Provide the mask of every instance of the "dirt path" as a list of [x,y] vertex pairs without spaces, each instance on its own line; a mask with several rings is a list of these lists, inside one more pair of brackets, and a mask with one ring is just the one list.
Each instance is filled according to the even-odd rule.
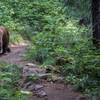
[[18,45],[14,46],[16,45],[10,47],[11,51],[12,52],[5,55],[0,56],[0,61],[5,61],[11,63],[23,65],[25,63],[26,63],[24,59],[22,57],[24,54],[26,50],[25,51],[27,44],[22,44],[24,45]]
[[[55,83],[51,82],[47,82],[46,80],[42,79],[41,80],[35,83],[34,82],[29,85],[30,82],[28,82],[26,87],[27,87],[26,89],[24,85],[24,88],[27,90],[29,90],[33,92],[33,94],[32,95],[28,95],[29,99],[30,100],[77,100],[77,98],[80,94],[81,93],[76,93],[72,91],[72,86],[70,85],[65,85],[64,83],[56,82]],[[40,73],[42,72],[40,68],[35,68],[37,67],[31,68],[33,67],[29,68],[29,67],[30,66],[26,66],[28,62],[24,60],[22,56],[23,56],[26,50],[26,45],[23,45],[19,46],[15,46],[11,47],[11,53],[10,53],[6,55],[4,55],[0,57],[0,61],[6,61],[11,63],[18,64],[21,66],[28,68],[30,69],[29,70],[34,70],[39,72]],[[45,96],[41,97],[38,95],[36,95],[36,92],[38,92],[38,93],[42,91],[44,93],[46,93]],[[34,87],[37,85],[38,85],[42,86],[41,90],[40,88],[34,91]],[[40,95],[42,94],[41,92]]]

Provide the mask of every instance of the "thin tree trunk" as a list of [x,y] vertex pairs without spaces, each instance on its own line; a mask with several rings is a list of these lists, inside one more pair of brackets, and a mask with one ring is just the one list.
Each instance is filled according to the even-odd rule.
[[100,49],[100,0],[92,0],[92,16],[93,30],[93,42],[97,49]]

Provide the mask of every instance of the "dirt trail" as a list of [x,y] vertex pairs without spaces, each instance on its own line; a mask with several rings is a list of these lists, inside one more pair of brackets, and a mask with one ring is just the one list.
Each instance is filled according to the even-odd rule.
[[[35,95],[31,95],[27,96],[29,97],[29,100],[77,100],[77,98],[80,94],[81,93],[76,93],[72,91],[72,86],[70,85],[65,85],[64,83],[54,82],[56,83],[48,82],[47,81],[42,79],[42,80],[36,83],[33,83],[35,85],[39,84],[43,86],[42,90],[45,91],[45,92],[47,96],[43,97],[39,97]],[[0,61],[6,61],[11,63],[18,64],[21,66],[29,68],[27,67],[29,66],[26,66],[28,62],[23,59],[23,56],[26,50],[26,46],[28,45],[21,45],[19,46],[15,46],[11,47],[11,53],[10,53],[6,55],[4,55],[0,57]],[[38,68],[34,68],[32,69],[31,67],[31,70],[37,70],[41,71],[43,69]],[[32,83],[31,85],[31,89],[32,88],[35,86],[32,87]]]
[[5,61],[11,63],[23,65],[23,64],[27,62],[21,57],[24,55],[24,54],[26,50],[25,51],[27,44],[22,44],[24,45],[14,45],[10,47],[11,51],[12,52],[5,55],[0,56],[0,61]]

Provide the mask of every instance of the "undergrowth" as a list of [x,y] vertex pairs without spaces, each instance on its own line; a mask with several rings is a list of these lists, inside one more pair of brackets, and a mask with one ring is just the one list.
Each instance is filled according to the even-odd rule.
[[[2,0],[0,2],[1,13],[0,11],[0,17],[1,25],[7,26],[11,33],[11,43],[15,42],[16,41],[22,41],[22,37],[31,41],[31,45],[29,45],[28,50],[25,58],[33,62],[36,61],[40,62],[43,66],[46,66],[51,65],[55,67],[55,72],[63,75],[66,77],[66,81],[74,85],[74,90],[78,91],[78,90],[83,92],[88,95],[92,96],[93,100],[99,100],[100,98],[100,80],[99,82],[100,74],[100,66],[99,68],[100,62],[100,55],[96,55],[96,49],[93,45],[92,40],[92,35],[91,18],[91,14],[90,10],[91,6],[91,0],[39,0],[35,0],[34,2],[31,0],[19,0],[4,0],[6,1]],[[83,17],[86,17],[87,15],[90,20],[90,24],[80,26],[79,23],[79,19]],[[7,6],[2,6],[5,5]]]
[[12,5],[10,1],[8,0],[9,1],[5,0],[6,1],[2,0],[0,2],[0,25],[1,25],[5,26],[8,30],[10,35],[10,44],[15,44],[19,43],[24,42],[24,40],[21,34],[22,33],[24,33],[24,29],[23,25],[20,24],[22,23],[18,22],[18,19],[15,19],[13,15],[14,15],[14,12],[15,14],[13,7],[12,9]]
[[21,72],[21,68],[18,68],[18,66],[14,64],[9,64],[5,62],[0,62],[0,100],[29,100],[24,96],[23,95],[19,89],[20,88],[19,81],[20,77],[22,70]]
[[[92,95],[93,100],[98,100],[95,98],[100,98],[100,97],[98,89],[100,89],[99,84],[100,86],[100,80],[99,82],[100,75],[98,67],[99,64],[100,66],[100,56],[96,54],[96,50],[92,42],[92,32],[91,23],[88,25],[84,25],[80,26],[78,23],[79,19],[87,12],[86,8],[82,14],[81,11],[83,8],[79,10],[74,11],[73,12],[73,8],[75,10],[75,5],[72,7],[73,3],[69,4],[71,5],[72,8],[70,8],[70,6],[64,7],[64,9],[62,9],[62,7],[63,3],[57,3],[57,0],[56,0],[53,2],[45,1],[44,3],[42,0],[40,4],[38,0],[35,5],[39,5],[39,8],[34,10],[38,11],[37,12],[35,15],[35,22],[36,20],[37,24],[35,24],[34,36],[32,38],[31,36],[32,45],[29,46],[26,58],[32,62],[37,61],[44,65],[42,66],[50,65],[54,66],[56,68],[56,72],[57,72],[65,76],[66,77],[66,81],[73,84],[74,85],[73,90],[77,91],[81,91],[85,93],[86,94]],[[86,5],[88,6],[90,2],[88,1]],[[79,17],[76,15],[77,13],[80,15]],[[41,19],[38,19],[39,16],[41,16]],[[80,2],[79,6],[81,4]],[[52,10],[51,8],[52,5]],[[40,10],[43,9],[45,10]],[[67,12],[69,11],[70,13]],[[47,8],[48,6],[48,10]]]

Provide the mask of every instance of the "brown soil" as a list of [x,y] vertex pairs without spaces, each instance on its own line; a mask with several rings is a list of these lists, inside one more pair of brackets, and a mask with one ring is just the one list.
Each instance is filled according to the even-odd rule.
[[[48,96],[44,97],[41,98],[35,95],[30,95],[28,96],[29,100],[76,100],[76,99],[80,94],[81,93],[76,93],[72,91],[72,86],[70,85],[66,85],[63,83],[56,82],[54,83],[45,81],[47,80],[42,80],[37,83],[33,83],[36,84],[40,84],[44,86],[43,89],[43,91],[45,91],[47,95]],[[23,56],[26,50],[26,45],[22,45],[18,46],[15,46],[11,47],[11,53],[9,53],[6,55],[4,55],[0,57],[0,61],[4,61],[16,64],[17,64],[21,65],[19,66],[28,67],[26,66],[28,62],[27,61],[23,59]],[[41,71],[43,69],[38,68],[34,68],[32,69],[31,67],[31,70],[37,70]]]
[[26,62],[22,57],[24,54],[26,50],[26,45],[24,44],[22,45],[14,45],[10,47],[11,51],[10,53],[6,54],[0,56],[0,61],[5,61],[10,63],[23,65],[27,63]]

